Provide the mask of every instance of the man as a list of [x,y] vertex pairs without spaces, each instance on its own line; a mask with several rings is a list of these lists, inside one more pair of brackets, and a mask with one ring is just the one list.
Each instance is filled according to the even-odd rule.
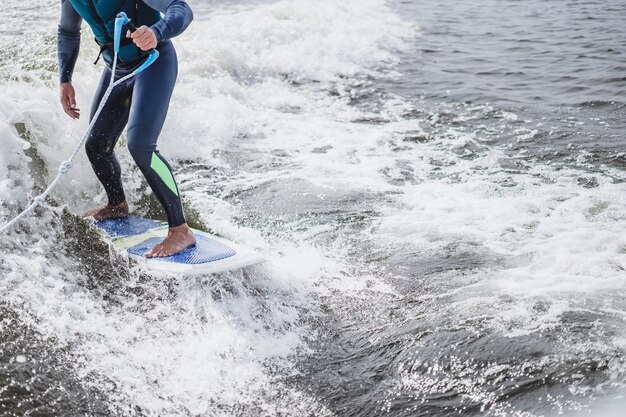
[[86,152],[97,177],[106,191],[109,204],[84,214],[97,220],[125,217],[129,214],[121,179],[121,169],[114,152],[115,145],[124,128],[128,124],[128,149],[167,214],[169,233],[165,240],[144,255],[148,257],[160,257],[173,255],[195,244],[195,239],[185,220],[179,191],[170,167],[157,149],[157,141],[166,116],[178,69],[176,52],[170,39],[184,31],[193,19],[193,14],[186,0],[61,0],[61,17],[58,30],[58,53],[60,72],[60,100],[64,110],[71,118],[78,119],[81,112],[76,106],[72,75],[79,51],[81,21],[85,20],[90,26],[101,49],[97,61],[102,56],[106,64],[92,104],[91,113],[92,118],[109,84],[113,55],[114,21],[118,13],[125,12],[138,28],[134,33],[127,32],[119,50],[116,79],[128,74],[142,63],[150,49],[156,48],[161,55],[148,69],[115,88],[108,99],[86,142]]

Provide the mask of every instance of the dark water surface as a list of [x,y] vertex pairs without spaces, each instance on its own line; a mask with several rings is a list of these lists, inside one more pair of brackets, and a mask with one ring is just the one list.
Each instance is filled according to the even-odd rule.
[[[438,2],[422,1],[394,2],[399,13],[420,25],[420,36],[401,63],[402,78],[390,86],[391,90],[407,97],[420,97],[427,108],[450,105],[470,119],[463,121],[467,129],[493,127],[497,132],[486,132],[491,143],[507,145],[513,154],[552,162],[592,166],[596,169],[608,168],[626,169],[624,129],[626,110],[626,47],[624,43],[624,30],[626,3],[618,0],[600,1],[480,1],[465,2],[445,1]],[[509,111],[517,116],[515,120],[507,120],[504,127],[491,109]],[[490,105],[489,109],[461,110],[468,107]]]

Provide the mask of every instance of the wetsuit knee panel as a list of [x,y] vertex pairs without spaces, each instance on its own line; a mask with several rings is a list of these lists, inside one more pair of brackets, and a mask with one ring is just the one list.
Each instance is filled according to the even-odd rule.
[[85,143],[85,150],[90,160],[96,159],[109,158],[113,153],[115,147],[111,146],[112,142],[106,136],[100,135],[91,135]]
[[142,171],[149,169],[151,158],[152,153],[156,151],[156,147],[138,140],[132,140],[129,136],[128,144],[128,148],[131,155],[135,161]]

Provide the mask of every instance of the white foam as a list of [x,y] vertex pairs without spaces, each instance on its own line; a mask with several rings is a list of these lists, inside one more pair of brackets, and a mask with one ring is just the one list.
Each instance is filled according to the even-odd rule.
[[[406,244],[426,254],[444,250],[451,243],[465,245],[484,259],[484,265],[477,270],[472,285],[455,294],[456,302],[450,308],[461,317],[490,317],[493,325],[511,335],[541,330],[559,323],[564,312],[576,310],[580,304],[594,305],[602,311],[605,294],[620,290],[626,283],[626,238],[622,232],[626,226],[626,199],[623,186],[600,174],[586,174],[578,170],[561,168],[558,172],[549,167],[537,165],[530,174],[504,172],[497,169],[498,150],[491,150],[485,156],[470,161],[457,160],[444,168],[445,176],[455,181],[426,181],[407,188],[398,203],[388,207],[376,230],[376,235],[389,245]],[[433,149],[432,144],[417,147],[414,153],[437,155],[450,159],[447,149],[456,145],[451,141],[442,150]],[[594,178],[599,186],[585,189],[578,182],[581,175]],[[537,303],[545,303],[547,308],[537,310]],[[428,167],[423,175],[428,176]]]

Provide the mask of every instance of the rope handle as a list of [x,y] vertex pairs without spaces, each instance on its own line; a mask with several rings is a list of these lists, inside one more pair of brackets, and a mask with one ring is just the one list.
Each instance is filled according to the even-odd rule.
[[[121,33],[124,26],[126,26],[131,33],[136,31],[138,29],[127,16],[123,11],[117,15],[115,25],[114,50],[116,54],[119,52],[121,40]],[[140,73],[150,66],[158,58],[159,54],[158,50],[152,49],[149,52],[148,58],[134,71],[134,76]]]

